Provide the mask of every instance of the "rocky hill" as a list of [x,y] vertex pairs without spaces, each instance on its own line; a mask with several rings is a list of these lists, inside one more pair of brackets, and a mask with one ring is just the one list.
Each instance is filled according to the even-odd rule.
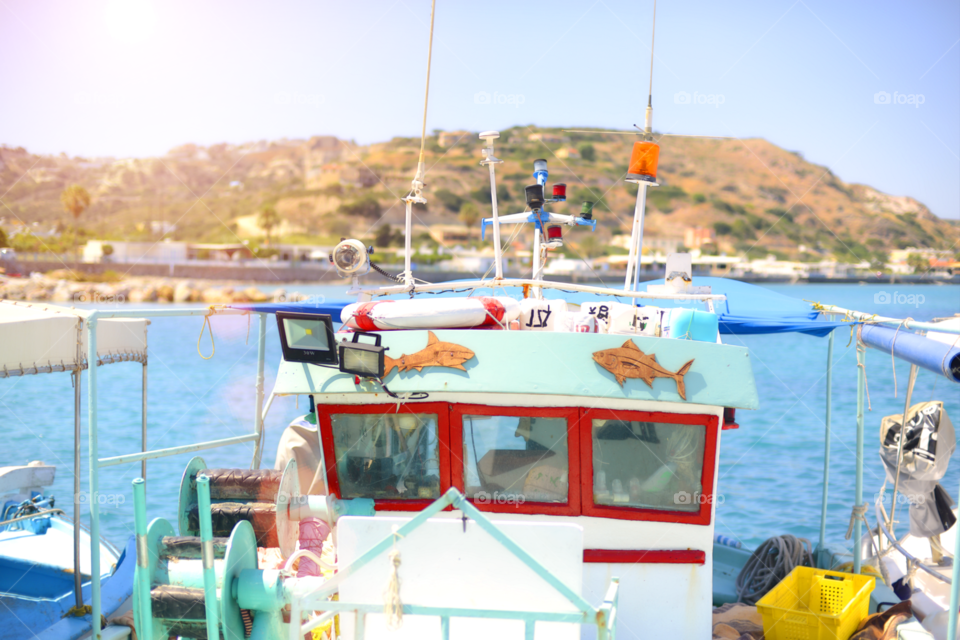
[[[181,146],[158,158],[124,159],[34,155],[21,148],[0,147],[0,192],[5,192],[0,217],[9,234],[29,225],[37,230],[72,226],[60,203],[60,192],[69,184],[82,184],[93,196],[93,206],[79,218],[84,235],[112,239],[148,239],[163,236],[194,241],[229,242],[261,236],[255,215],[265,203],[273,205],[283,221],[273,235],[294,243],[327,243],[349,233],[370,239],[383,224],[402,225],[403,205],[399,200],[407,191],[416,166],[420,139],[399,138],[363,147],[325,135],[307,140],[285,140],[237,145]],[[945,249],[957,246],[960,226],[938,218],[913,198],[885,194],[869,186],[844,183],[829,170],[762,139],[728,140],[666,137],[661,141],[660,186],[650,190],[646,237],[681,240],[689,227],[706,227],[717,234],[713,250],[806,259],[832,255],[842,260],[877,259],[890,250],[915,246]],[[636,188],[622,181],[635,135],[573,134],[556,129],[517,127],[501,132],[496,155],[504,161],[497,169],[502,212],[523,211],[523,187],[532,183],[532,160],[548,158],[551,184],[566,182],[569,202],[551,208],[559,213],[576,212],[584,200],[597,202],[598,234],[570,238],[591,255],[614,251],[614,236],[629,233]],[[489,206],[488,172],[478,165],[481,145],[475,132],[438,132],[427,141],[427,206],[417,208],[418,232],[433,224],[458,224],[458,211],[471,200],[485,216]]]

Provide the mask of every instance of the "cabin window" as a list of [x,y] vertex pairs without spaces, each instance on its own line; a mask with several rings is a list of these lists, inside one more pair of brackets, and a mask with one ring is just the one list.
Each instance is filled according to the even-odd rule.
[[690,512],[700,512],[706,429],[705,425],[677,424],[611,419],[593,419],[592,424],[593,466],[593,503],[599,505]]
[[438,447],[438,418],[437,414],[391,413],[382,414],[332,414],[331,420],[341,498],[409,499],[432,500],[440,497],[440,467]]
[[567,503],[569,488],[568,423],[567,418],[464,414],[462,418],[463,434],[464,485],[466,496],[479,504],[504,504],[521,505],[526,502],[555,503]]

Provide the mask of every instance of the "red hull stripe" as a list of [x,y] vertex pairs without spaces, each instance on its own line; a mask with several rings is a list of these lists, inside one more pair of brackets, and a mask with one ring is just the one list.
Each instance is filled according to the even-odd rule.
[[483,321],[479,326],[499,325],[502,321],[505,313],[505,308],[502,303],[491,297],[480,297],[479,299],[483,305],[487,313]]
[[583,553],[583,563],[655,564],[690,564],[705,565],[705,552],[697,550],[618,550],[596,549],[585,549]]
[[359,330],[364,331],[377,331],[378,329],[373,319],[368,316],[376,305],[381,304],[382,300],[376,302],[367,302],[360,305],[354,315],[353,320]]

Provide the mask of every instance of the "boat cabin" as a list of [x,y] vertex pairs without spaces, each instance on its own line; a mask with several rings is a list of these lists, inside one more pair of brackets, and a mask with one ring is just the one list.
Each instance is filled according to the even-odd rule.
[[[387,354],[383,384],[317,364],[281,361],[274,395],[307,394],[314,398],[328,490],[340,498],[373,498],[378,516],[420,511],[454,486],[479,509],[496,515],[494,519],[573,523],[583,528],[583,598],[601,601],[612,577],[620,577],[620,630],[641,630],[651,637],[709,637],[712,596],[712,554],[720,435],[733,426],[733,409],[758,407],[748,349],[712,341],[569,331],[487,330],[379,330],[379,339]],[[459,512],[447,510],[448,518],[460,518]]]

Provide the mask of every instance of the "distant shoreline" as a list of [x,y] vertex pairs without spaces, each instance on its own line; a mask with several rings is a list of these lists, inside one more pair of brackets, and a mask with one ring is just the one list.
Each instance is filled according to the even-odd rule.
[[[36,274],[26,278],[7,278],[0,275],[0,299],[60,304],[81,303],[200,303],[213,304],[279,302],[293,302],[317,297],[297,290],[318,287],[343,287],[344,298],[351,282],[336,278],[326,279],[319,277],[313,279],[260,281],[232,279],[208,279],[161,276],[131,276],[115,282],[82,282],[62,278],[66,270],[61,269],[55,278]],[[894,276],[882,274],[863,278],[804,279],[735,277],[730,279],[754,284],[785,285],[857,284],[888,285],[960,285],[960,276],[934,279],[927,276]],[[624,273],[606,272],[602,280],[596,277],[547,276],[553,282],[600,285],[615,289],[622,288]],[[418,272],[421,278],[438,283],[477,279],[476,274],[449,272]],[[361,278],[362,285],[373,287],[390,284],[385,278],[372,274]],[[653,274],[644,274],[644,281],[660,279]],[[317,276],[330,276],[330,271],[317,270]],[[506,274],[510,277],[523,277],[527,274]],[[708,274],[695,274],[693,278],[704,277]]]

